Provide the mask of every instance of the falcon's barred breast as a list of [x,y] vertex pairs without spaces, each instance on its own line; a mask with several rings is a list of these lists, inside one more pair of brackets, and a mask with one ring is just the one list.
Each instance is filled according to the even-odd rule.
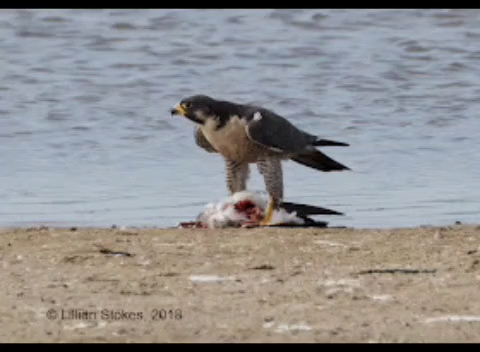
[[194,133],[196,144],[209,152],[217,152],[225,158],[227,188],[231,194],[245,190],[249,172],[249,163],[256,163],[258,168],[264,179],[269,198],[269,202],[266,215],[261,224],[270,225],[273,210],[278,208],[283,198],[283,181],[281,160],[288,159],[312,168],[323,171],[332,171],[349,170],[349,168],[330,158],[314,147],[323,146],[348,146],[348,144],[319,138],[296,127],[283,117],[270,110],[257,106],[217,100],[204,95],[195,95],[182,100],[171,111],[172,115],[181,115],[193,121],[196,125]]

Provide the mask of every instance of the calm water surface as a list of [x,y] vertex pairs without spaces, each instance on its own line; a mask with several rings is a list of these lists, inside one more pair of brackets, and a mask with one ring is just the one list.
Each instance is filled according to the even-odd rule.
[[[169,116],[169,109],[184,96],[199,93],[239,102],[253,102],[272,109],[314,134],[350,143],[352,147],[324,149],[329,155],[352,168],[352,172],[322,173],[291,162],[284,163],[285,195],[288,201],[316,204],[345,212],[348,216],[330,218],[330,224],[363,227],[380,227],[452,224],[456,220],[467,223],[480,222],[480,10],[160,10],[0,10],[0,227],[44,224],[59,226],[173,226],[180,221],[193,219],[206,203],[226,197],[223,160],[196,147],[192,135],[192,124],[183,118]],[[263,190],[263,180],[254,167],[248,187]]]

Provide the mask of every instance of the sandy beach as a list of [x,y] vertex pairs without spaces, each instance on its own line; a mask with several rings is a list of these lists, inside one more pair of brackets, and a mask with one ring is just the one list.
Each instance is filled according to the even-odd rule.
[[0,250],[3,268],[0,286],[0,341],[5,342],[480,342],[480,226],[453,225],[448,227],[428,227],[384,230],[354,229],[234,229],[218,230],[196,229],[51,229],[47,228],[3,229],[0,233]]

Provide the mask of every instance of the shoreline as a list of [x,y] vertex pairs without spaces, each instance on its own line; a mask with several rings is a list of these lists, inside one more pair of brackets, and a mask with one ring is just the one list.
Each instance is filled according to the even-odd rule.
[[323,220],[327,223],[326,227],[302,225],[294,226],[276,226],[252,228],[233,227],[217,228],[184,228],[180,227],[180,223],[187,223],[195,221],[189,221],[179,222],[178,224],[164,227],[153,225],[131,225],[133,226],[115,224],[103,226],[93,225],[88,225],[50,224],[41,222],[22,225],[0,226],[0,233],[7,231],[14,231],[57,230],[119,230],[164,230],[187,229],[211,230],[212,231],[234,230],[269,229],[289,229],[293,230],[298,229],[348,229],[358,231],[380,231],[403,230],[421,229],[465,227],[480,227],[480,223],[473,223],[457,221],[444,224],[424,224],[407,226],[363,227],[357,227],[345,225],[328,225],[329,221]]
[[0,284],[0,341],[5,342],[479,342],[480,336],[480,224],[382,229],[325,228],[190,229],[124,228],[0,228],[0,254],[3,266],[3,278]]

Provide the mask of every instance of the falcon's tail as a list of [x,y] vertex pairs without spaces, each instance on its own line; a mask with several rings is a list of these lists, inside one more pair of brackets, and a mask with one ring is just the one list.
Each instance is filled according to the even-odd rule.
[[318,150],[312,150],[301,154],[297,154],[291,157],[291,160],[301,164],[318,170],[327,172],[331,171],[350,170],[348,167],[334,160]]
[[334,141],[326,139],[318,139],[312,144],[315,146],[349,146],[349,144],[341,142]]

